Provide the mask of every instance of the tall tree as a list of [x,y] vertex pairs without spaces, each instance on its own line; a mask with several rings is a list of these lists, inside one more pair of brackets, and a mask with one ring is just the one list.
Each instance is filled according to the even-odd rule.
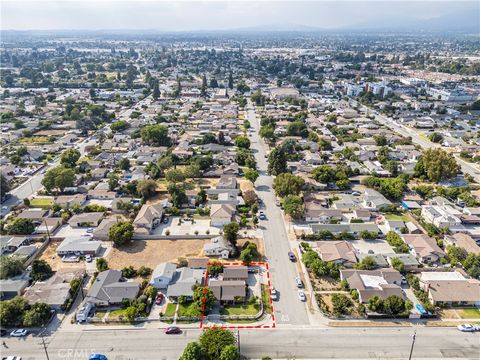
[[234,85],[233,79],[233,75],[232,71],[230,71],[228,81],[228,87],[229,89],[233,89]]
[[283,149],[284,148],[281,148],[275,147],[271,152],[269,155],[268,162],[268,173],[271,175],[279,175],[279,174],[287,172],[287,162],[286,155]]

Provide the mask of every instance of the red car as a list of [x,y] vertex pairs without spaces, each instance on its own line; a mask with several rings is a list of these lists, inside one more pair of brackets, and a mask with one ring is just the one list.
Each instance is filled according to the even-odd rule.
[[175,326],[172,326],[165,329],[165,334],[180,334],[182,332],[181,329]]
[[164,295],[161,293],[157,293],[156,298],[155,304],[160,305],[162,302],[164,298]]

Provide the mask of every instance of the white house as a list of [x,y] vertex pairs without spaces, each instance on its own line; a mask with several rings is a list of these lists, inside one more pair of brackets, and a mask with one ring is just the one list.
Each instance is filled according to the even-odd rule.
[[172,263],[160,263],[154,270],[150,281],[150,285],[151,285],[158,289],[166,289],[171,282],[174,276],[176,269],[176,264]]

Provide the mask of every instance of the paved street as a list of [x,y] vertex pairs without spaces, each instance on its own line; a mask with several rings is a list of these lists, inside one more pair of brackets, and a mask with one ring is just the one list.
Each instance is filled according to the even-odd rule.
[[275,196],[272,187],[273,178],[267,174],[267,162],[263,140],[259,138],[258,131],[260,126],[259,119],[256,118],[254,110],[247,110],[246,116],[255,132],[250,135],[251,147],[255,154],[258,170],[260,175],[256,183],[257,193],[265,205],[260,209],[265,212],[267,219],[259,222],[259,226],[263,228],[265,246],[267,257],[270,267],[271,278],[273,285],[279,293],[279,301],[274,303],[275,317],[275,321],[279,324],[308,324],[309,322],[305,304],[298,299],[298,290],[293,279],[298,275],[295,264],[290,261],[287,254],[291,249],[286,232],[283,218],[280,210],[275,204]]
[[[275,358],[318,359],[408,359],[414,327],[384,328],[318,328],[286,327],[273,329],[240,330],[240,345],[242,354],[251,358],[260,358],[264,356]],[[106,354],[110,360],[178,359],[186,344],[197,339],[200,334],[200,329],[186,329],[182,335],[165,335],[161,329],[110,329],[106,327],[96,330],[82,331],[80,326],[78,332],[61,331],[50,337],[45,338],[50,360],[85,360],[92,351]],[[460,332],[454,328],[435,328],[419,327],[412,359],[478,359],[480,339],[480,335]],[[46,356],[40,338],[30,336],[26,339],[6,338],[8,349],[2,349],[2,356],[14,355],[22,356],[23,360],[44,360]]]

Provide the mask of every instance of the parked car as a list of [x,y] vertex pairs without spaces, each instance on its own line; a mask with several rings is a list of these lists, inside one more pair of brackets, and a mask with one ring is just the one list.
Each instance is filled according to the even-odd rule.
[[272,288],[271,293],[271,297],[272,301],[277,301],[278,299],[278,293],[276,289],[274,288]]
[[298,288],[303,288],[303,283],[301,279],[299,278],[301,277],[295,277],[295,282]]
[[474,326],[470,324],[462,324],[457,326],[458,330],[462,331],[463,332],[474,332],[475,330]]
[[92,354],[89,356],[89,360],[108,360],[106,356],[107,355],[99,354]]
[[157,293],[155,303],[156,305],[160,305],[162,302],[164,298],[164,295],[161,293]]
[[260,211],[259,214],[259,219],[261,220],[265,220],[266,218],[266,216],[264,212],[262,211]]
[[281,205],[281,203],[279,199],[275,199],[277,200],[275,202],[276,206],[280,207]]
[[85,257],[85,261],[89,263],[90,263],[94,260],[93,259],[91,255],[86,255]]
[[300,301],[304,302],[302,301],[306,301],[306,297],[305,293],[301,290],[298,291],[298,296],[300,300]]
[[182,332],[181,329],[175,326],[172,326],[165,329],[165,334],[180,334]]
[[352,195],[355,196],[359,196],[362,194],[360,192],[354,191],[350,194]]
[[16,329],[10,333],[10,336],[15,337],[23,337],[27,335],[28,333],[29,332],[25,329]]
[[288,251],[288,256],[291,261],[294,262],[296,261],[296,257],[294,253],[290,251],[289,253]]

